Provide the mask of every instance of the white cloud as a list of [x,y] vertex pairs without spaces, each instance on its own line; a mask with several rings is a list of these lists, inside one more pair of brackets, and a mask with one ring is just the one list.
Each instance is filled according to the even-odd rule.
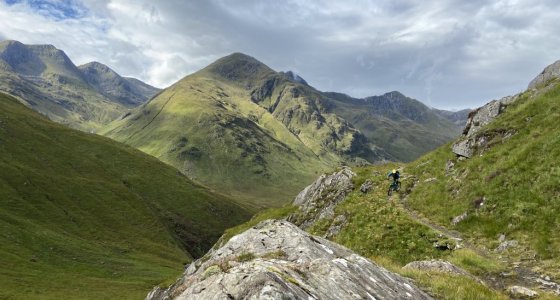
[[224,0],[184,1],[83,0],[81,7],[88,9],[76,18],[55,20],[25,4],[10,5],[0,2],[0,36],[28,43],[50,43],[62,49],[78,64],[94,60],[107,64],[123,75],[136,77],[160,87],[166,86],[222,56],[238,51],[252,55],[278,70],[294,70],[319,89],[346,92],[354,96],[364,96],[397,90],[437,107],[455,108],[480,105],[491,99],[520,91],[543,67],[559,58],[560,32],[560,16],[555,1],[506,0],[494,1],[429,0],[420,2],[409,0],[353,1],[315,1],[291,0],[282,2],[250,0],[228,1]]

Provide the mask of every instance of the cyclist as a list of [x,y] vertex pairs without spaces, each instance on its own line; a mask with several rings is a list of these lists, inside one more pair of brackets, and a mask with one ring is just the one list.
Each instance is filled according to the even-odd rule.
[[398,185],[399,181],[398,181],[400,177],[400,172],[398,170],[394,169],[390,172],[389,172],[387,177],[393,177],[393,185]]

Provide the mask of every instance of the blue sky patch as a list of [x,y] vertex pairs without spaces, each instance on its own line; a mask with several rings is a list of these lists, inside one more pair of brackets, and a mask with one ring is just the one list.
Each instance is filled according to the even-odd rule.
[[80,1],[74,0],[4,0],[5,4],[12,5],[22,3],[29,5],[33,10],[42,15],[52,18],[56,20],[73,19],[84,17],[87,13],[87,9]]

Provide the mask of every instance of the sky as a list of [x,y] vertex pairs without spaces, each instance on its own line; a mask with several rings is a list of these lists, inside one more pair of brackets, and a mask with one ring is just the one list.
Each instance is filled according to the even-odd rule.
[[309,1],[299,0],[270,1],[262,0],[163,0],[154,1],[132,0],[0,0],[0,40],[12,39],[28,44],[51,44],[64,51],[78,65],[92,61],[104,63],[122,75],[135,77],[155,86],[163,88],[228,54],[241,52],[254,57],[277,71],[294,71],[318,90],[340,92],[355,97],[373,96],[397,90],[432,107],[451,110],[478,107],[492,100],[523,91],[531,79],[560,57],[560,12],[558,0],[422,0],[338,0]]

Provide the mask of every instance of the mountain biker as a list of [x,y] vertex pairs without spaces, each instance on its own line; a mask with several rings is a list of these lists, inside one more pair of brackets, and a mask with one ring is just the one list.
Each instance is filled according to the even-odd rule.
[[399,181],[398,181],[400,177],[400,172],[398,170],[394,169],[390,172],[389,172],[387,177],[393,177],[393,184],[391,185],[397,185]]

